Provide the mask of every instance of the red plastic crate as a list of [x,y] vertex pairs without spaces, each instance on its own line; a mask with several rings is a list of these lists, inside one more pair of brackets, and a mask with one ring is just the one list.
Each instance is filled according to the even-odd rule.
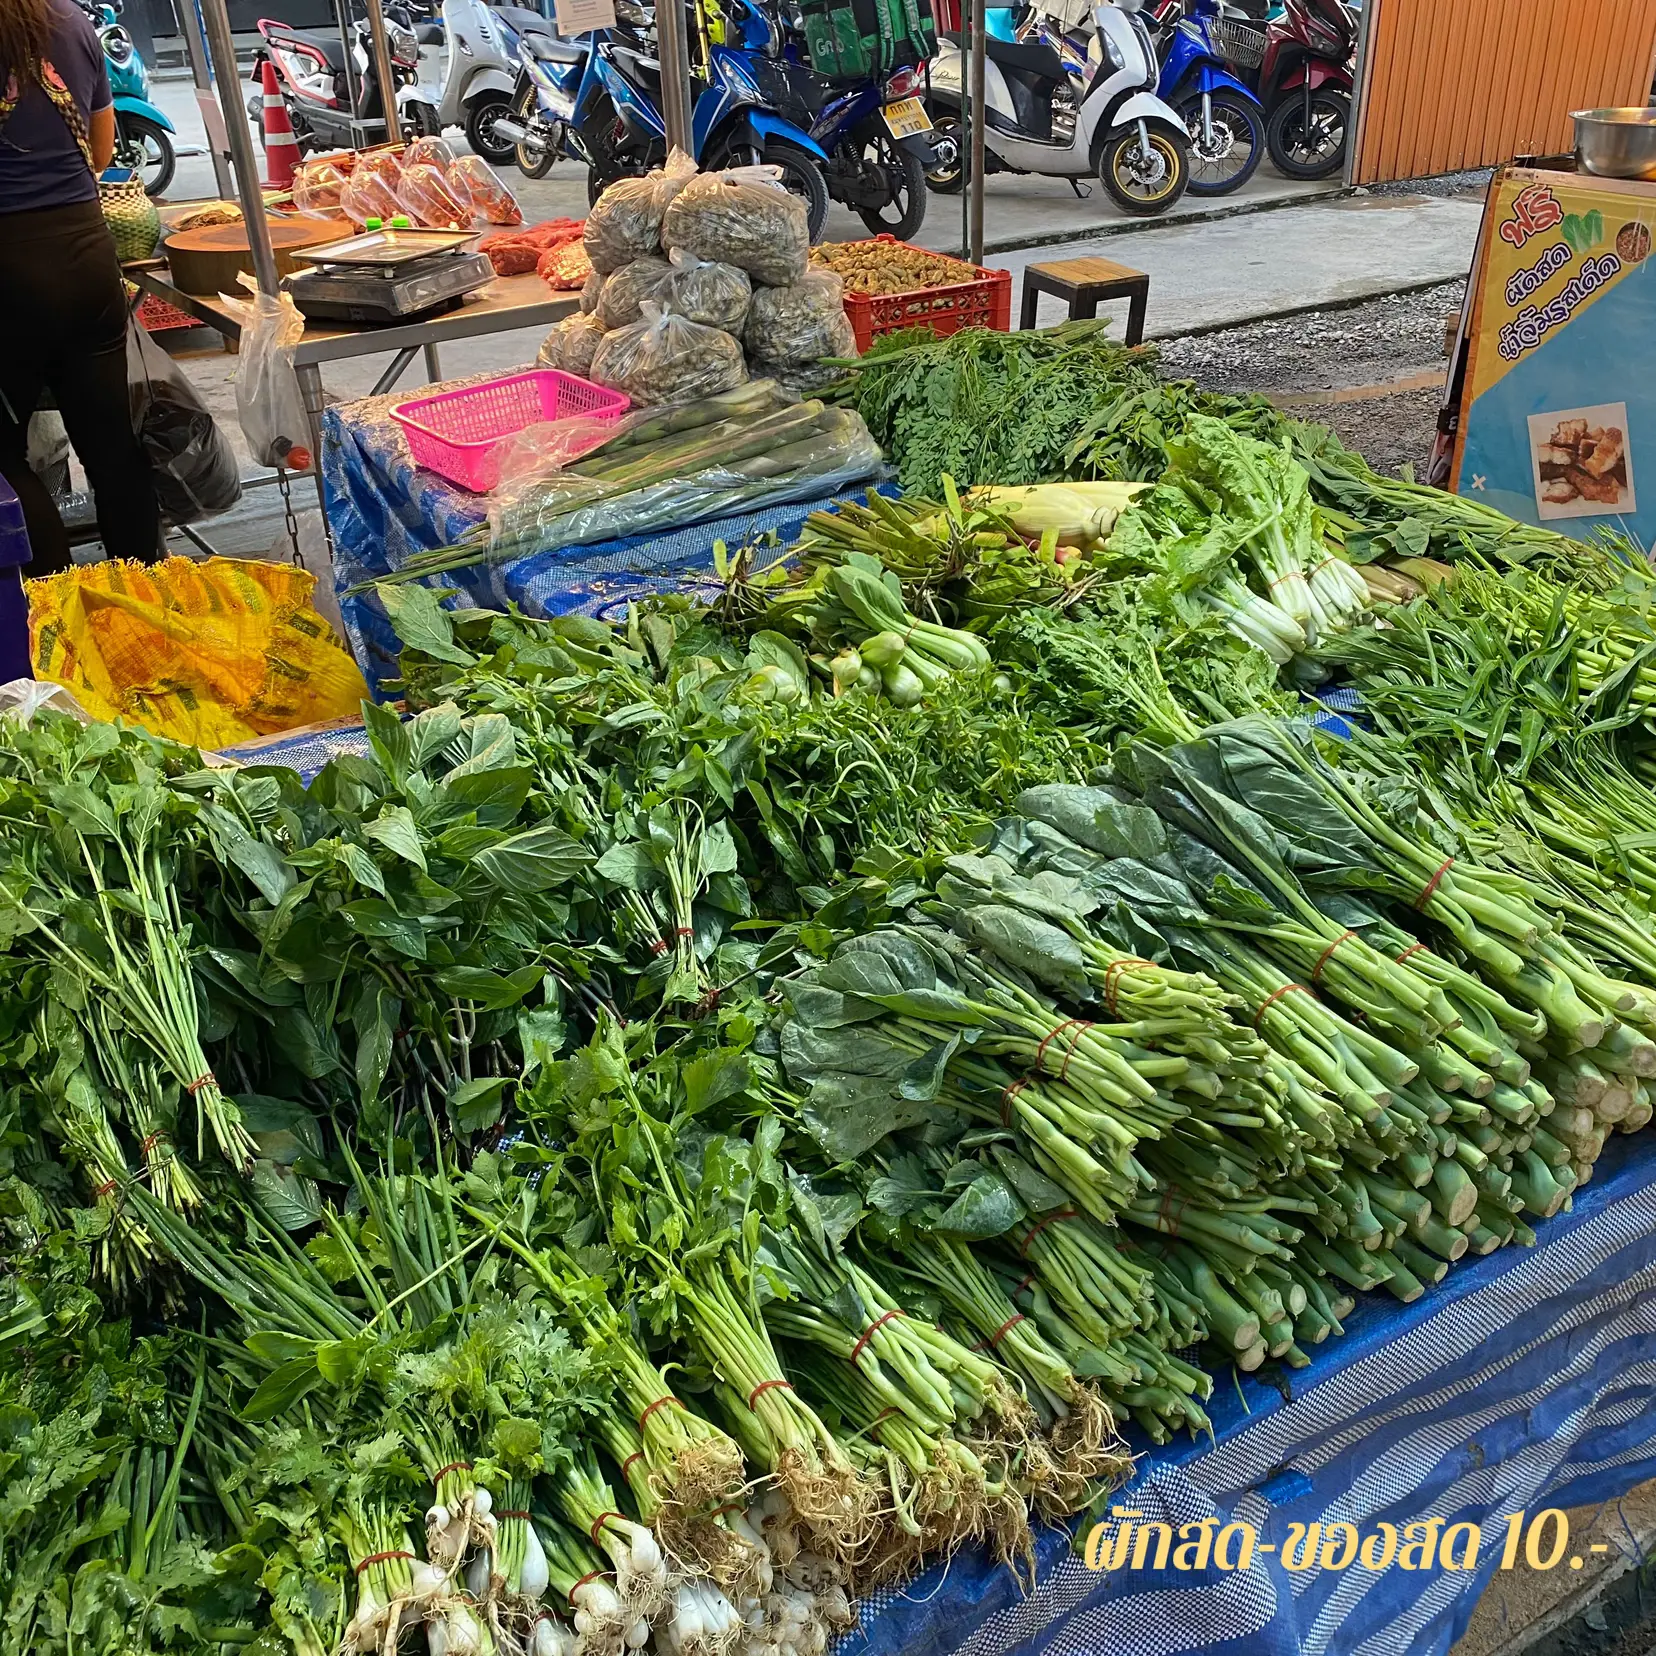
[[198,319],[150,294],[146,294],[141,298],[136,311],[136,320],[149,333],[165,332],[195,327],[199,325]]
[[[857,352],[866,353],[874,338],[909,327],[924,326],[943,338],[963,328],[975,326],[1010,331],[1013,275],[1008,271],[975,266],[957,259],[962,269],[973,273],[969,281],[888,295],[870,295],[845,291],[845,311],[852,325]],[[878,235],[872,241],[906,247],[890,235]]]

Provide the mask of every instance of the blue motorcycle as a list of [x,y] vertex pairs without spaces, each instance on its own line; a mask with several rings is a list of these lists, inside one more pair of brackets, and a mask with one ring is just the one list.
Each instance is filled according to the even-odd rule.
[[757,0],[725,0],[723,14],[713,25],[724,44],[743,53],[746,68],[770,107],[814,141],[827,159],[822,170],[828,196],[855,211],[870,232],[908,240],[922,227],[927,205],[926,168],[933,158],[932,126],[924,105],[924,75],[921,67],[897,69],[884,80],[870,77],[855,82],[835,81],[814,71],[805,61],[797,30],[785,30],[772,12]]
[[122,0],[83,0],[82,8],[92,21],[104,52],[114,103],[117,136],[112,165],[129,170],[142,180],[146,194],[152,197],[162,195],[173,179],[177,161],[173,141],[176,129],[166,114],[150,100],[149,72],[128,31],[118,22]]
[[1221,0],[1187,0],[1183,6],[1169,8],[1163,19],[1167,26],[1160,43],[1162,61],[1157,93],[1180,114],[1189,131],[1191,149],[1189,190],[1192,195],[1213,197],[1228,194],[1240,188],[1253,174],[1266,150],[1264,110],[1255,93],[1234,74],[1213,39],[1212,26],[1222,15]]

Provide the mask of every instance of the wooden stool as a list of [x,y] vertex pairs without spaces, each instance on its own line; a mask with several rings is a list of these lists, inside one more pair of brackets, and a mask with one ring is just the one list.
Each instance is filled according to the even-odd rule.
[[1126,297],[1129,301],[1129,315],[1123,342],[1134,346],[1142,341],[1150,281],[1148,274],[1100,257],[1083,257],[1055,262],[1029,265],[1024,274],[1020,322],[1020,329],[1034,328],[1039,294],[1045,292],[1067,302],[1071,318],[1095,318],[1099,302],[1105,299]]

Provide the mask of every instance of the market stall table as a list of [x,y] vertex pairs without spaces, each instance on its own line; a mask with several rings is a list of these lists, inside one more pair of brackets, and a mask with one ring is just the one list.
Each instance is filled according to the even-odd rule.
[[[456,341],[519,329],[546,328],[577,307],[577,295],[552,293],[537,275],[500,276],[447,312],[383,326],[339,327],[310,323],[294,352],[294,364],[310,423],[313,455],[322,453],[323,364],[355,357],[395,353],[375,384],[374,393],[384,392],[400,378],[416,354],[423,352],[428,381],[440,379],[439,347]],[[140,265],[128,270],[138,289],[176,308],[212,328],[233,345],[240,338],[241,319],[219,296],[190,294],[175,286],[166,270]],[[326,523],[327,502],[318,466],[317,485]]]
[[[1174,1526],[1237,1520],[1258,1530],[1258,1554],[1247,1571],[1124,1568],[1104,1575],[1090,1571],[1058,1528],[1040,1533],[1038,1584],[1028,1593],[974,1552],[930,1569],[900,1591],[879,1590],[864,1601],[862,1626],[841,1641],[838,1656],[1134,1656],[1442,1656],[1459,1636],[1508,1546],[1508,1516],[1611,1500],[1656,1474],[1656,1161],[1649,1132],[1612,1141],[1571,1212],[1538,1225],[1539,1243],[1462,1261],[1422,1299],[1407,1307],[1370,1293],[1346,1322],[1347,1334],[1312,1349],[1310,1368],[1218,1380],[1210,1406],[1216,1438],[1147,1450],[1135,1480],[1107,1504]],[[1350,1523],[1362,1538],[1431,1518],[1482,1526],[1476,1562],[1466,1570],[1283,1568],[1291,1525]],[[1542,1528],[1540,1556],[1554,1549],[1551,1520]],[[1573,1548],[1564,1543],[1555,1568],[1568,1571]]]

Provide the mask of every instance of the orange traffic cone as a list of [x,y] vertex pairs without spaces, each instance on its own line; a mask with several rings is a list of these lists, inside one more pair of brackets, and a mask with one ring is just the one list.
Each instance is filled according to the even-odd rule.
[[300,158],[299,148],[284,101],[280,92],[274,66],[268,58],[261,65],[263,136],[266,164],[265,189],[285,191],[291,188]]

